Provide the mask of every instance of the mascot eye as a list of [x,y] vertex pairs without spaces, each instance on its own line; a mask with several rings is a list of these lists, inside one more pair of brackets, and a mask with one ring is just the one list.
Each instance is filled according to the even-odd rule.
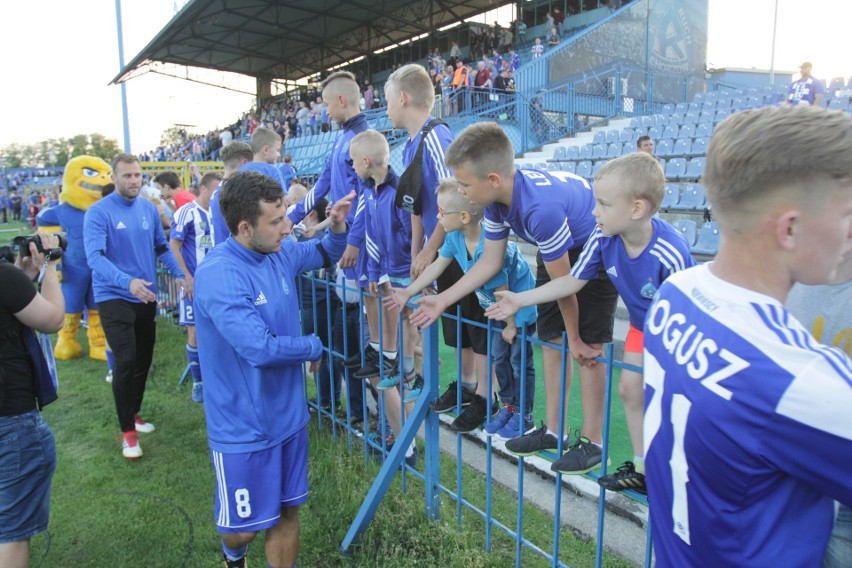
[[83,168],[82,172],[84,176],[89,177],[97,177],[100,173],[96,170],[88,168]]

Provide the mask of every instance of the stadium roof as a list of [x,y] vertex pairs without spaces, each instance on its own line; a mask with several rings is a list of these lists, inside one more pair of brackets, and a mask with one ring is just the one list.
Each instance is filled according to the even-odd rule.
[[118,83],[136,76],[154,62],[159,62],[235,72],[262,79],[298,80],[362,56],[369,56],[384,48],[489,10],[500,4],[490,0],[191,0],[111,82]]

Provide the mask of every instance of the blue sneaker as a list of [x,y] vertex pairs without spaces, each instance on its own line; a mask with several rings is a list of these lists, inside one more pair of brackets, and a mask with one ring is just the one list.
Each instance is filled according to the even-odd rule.
[[387,374],[375,387],[379,390],[389,390],[398,386],[403,377],[403,373],[400,371],[391,374]]
[[414,402],[421,394],[424,382],[422,376],[416,373],[412,379],[407,379],[405,386],[407,392],[402,400],[406,403]]
[[[382,450],[382,441],[380,435],[376,432],[368,434],[368,441],[372,444],[376,444],[376,446],[370,445],[369,450],[371,457],[375,460],[380,463],[384,462],[385,454]],[[411,455],[405,457],[404,460],[407,466],[414,468],[418,462],[418,453],[416,447],[415,448]],[[393,447],[395,442],[393,436],[389,434],[386,439],[386,445],[387,453],[389,454]]]
[[195,382],[192,387],[191,400],[197,403],[203,403],[203,382]]
[[504,440],[509,440],[521,437],[535,430],[535,425],[530,416],[524,419],[522,424],[521,415],[518,413],[513,413],[511,417],[501,430],[496,433],[496,436]]
[[509,421],[513,415],[513,410],[511,406],[504,404],[497,415],[486,425],[485,430],[486,435],[490,436],[494,435],[502,429]]

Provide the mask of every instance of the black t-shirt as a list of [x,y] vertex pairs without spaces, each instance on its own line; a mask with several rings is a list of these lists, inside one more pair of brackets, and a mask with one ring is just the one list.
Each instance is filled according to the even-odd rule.
[[7,262],[0,260],[0,416],[11,416],[21,414],[35,408],[35,393],[33,387],[33,378],[30,358],[26,350],[21,334],[25,327],[14,315],[30,304],[36,295],[36,291],[32,283],[25,273]]

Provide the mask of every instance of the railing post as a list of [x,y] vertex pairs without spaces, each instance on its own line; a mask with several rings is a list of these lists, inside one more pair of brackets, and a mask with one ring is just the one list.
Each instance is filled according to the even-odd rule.
[[[440,423],[438,415],[433,412],[428,412],[425,417],[425,456],[424,465],[426,513],[429,518],[437,521],[440,517]],[[439,357],[438,324],[436,323],[425,329],[423,333],[423,365],[424,391],[418,400],[430,400],[428,393],[438,394],[439,390]]]

